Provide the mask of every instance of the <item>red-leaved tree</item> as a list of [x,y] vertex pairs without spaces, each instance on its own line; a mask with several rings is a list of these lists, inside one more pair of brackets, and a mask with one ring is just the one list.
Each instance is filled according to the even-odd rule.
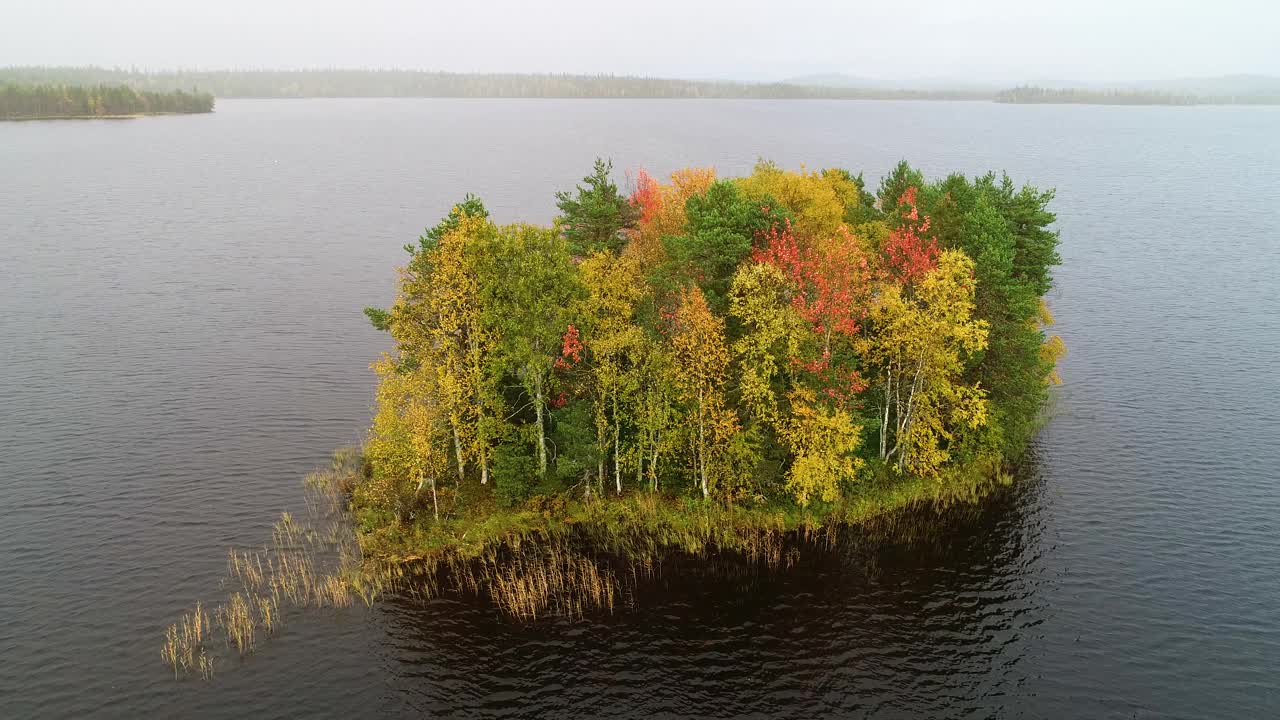
[[792,367],[809,375],[821,393],[839,404],[846,404],[867,386],[852,366],[851,341],[861,331],[861,323],[868,311],[876,278],[874,265],[855,236],[843,226],[831,237],[807,247],[800,247],[787,221],[764,234],[753,255],[754,261],[770,264],[781,270],[795,288],[791,304],[813,331],[817,342],[811,356],[791,358]]
[[911,285],[936,268],[939,251],[936,240],[930,232],[930,220],[928,216],[921,217],[916,201],[917,191],[916,187],[908,187],[898,201],[899,214],[902,219],[901,224],[891,231],[883,246],[886,268],[891,277],[904,285]]
[[663,195],[660,183],[642,168],[637,173],[635,190],[629,199],[631,205],[639,210],[638,223],[643,224],[649,224],[661,210],[663,203]]

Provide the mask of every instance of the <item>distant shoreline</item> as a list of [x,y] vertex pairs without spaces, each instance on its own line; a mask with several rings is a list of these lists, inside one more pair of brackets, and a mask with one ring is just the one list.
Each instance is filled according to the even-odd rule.
[[9,122],[20,122],[58,120],[125,120],[156,116],[164,116],[198,114],[207,114],[203,112],[150,112],[126,114],[98,115],[74,114],[42,115],[30,116],[0,117],[0,121]]
[[89,119],[128,119],[148,115],[163,115],[205,113],[213,111],[215,100],[214,95],[177,90],[159,91],[143,89],[125,84],[109,85],[105,84],[23,83],[5,81],[0,76],[0,120]]
[[[177,94],[233,99],[392,98],[445,99],[647,99],[870,100],[923,100],[989,102],[1020,104],[1171,105],[1280,105],[1280,78],[1273,83],[1260,80],[1248,87],[1222,79],[1199,86],[1162,89],[1123,87],[1096,89],[1023,86],[1007,88],[945,88],[916,89],[816,83],[800,79],[765,83],[586,74],[478,73],[390,70],[231,70],[146,72],[92,67],[1,67],[0,85],[97,88],[109,86],[132,89],[135,93]],[[134,109],[116,106],[116,112]]]
[[792,102],[900,102],[979,103],[1003,105],[1071,105],[1135,107],[1140,106],[1184,107],[1269,107],[1280,106],[1280,98],[1265,101],[1249,100],[1198,99],[1192,102],[1173,103],[1150,101],[1022,100],[1003,100],[992,97],[871,97],[693,97],[639,96],[618,97],[600,96],[507,96],[425,95],[419,96],[397,95],[343,95],[277,96],[219,95],[218,100],[279,101],[325,100],[556,100],[583,101],[651,101],[662,100],[683,102],[734,101],[738,100]]

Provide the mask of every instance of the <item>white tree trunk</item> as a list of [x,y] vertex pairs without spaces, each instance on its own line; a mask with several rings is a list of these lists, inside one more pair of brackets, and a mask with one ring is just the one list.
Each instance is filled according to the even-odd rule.
[[615,474],[616,493],[620,496],[622,492],[621,475],[620,450],[620,420],[618,416],[618,405],[616,395],[613,399],[614,431],[614,439],[613,437]]
[[457,466],[458,480],[460,484],[464,479],[464,474],[465,464],[463,454],[463,450],[457,423],[453,423],[453,433]]
[[657,472],[658,464],[658,459],[660,444],[660,434],[655,434],[649,472],[651,477],[653,491],[657,492],[659,488],[658,483],[658,476]]
[[548,463],[547,456],[543,402],[543,379],[539,373],[535,378],[535,407],[538,435],[538,450],[539,470],[542,477],[546,476]]
[[889,423],[890,403],[892,388],[892,366],[887,369],[887,378],[885,387],[883,416],[880,435],[880,456],[881,460],[885,459],[888,447],[887,438]]
[[705,414],[704,389],[699,387],[699,437],[697,458],[700,474],[700,486],[704,498],[708,497],[706,450],[705,425]]

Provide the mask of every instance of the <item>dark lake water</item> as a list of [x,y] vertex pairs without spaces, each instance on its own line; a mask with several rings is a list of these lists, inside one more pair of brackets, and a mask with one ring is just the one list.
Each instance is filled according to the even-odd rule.
[[[0,124],[0,607],[0,717],[266,717],[434,714],[445,716],[1223,718],[1280,716],[1280,111],[1274,108],[1133,108],[894,102],[325,100],[220,102],[214,115],[120,121]],[[636,609],[582,622],[505,623],[485,606],[460,599],[301,613],[239,668],[223,664],[214,683],[174,682],[158,655],[163,628],[196,599],[217,600],[227,546],[261,546],[277,513],[301,505],[300,478],[340,445],[357,443],[368,421],[373,379],[366,366],[388,344],[359,314],[363,306],[388,302],[401,249],[466,191],[479,192],[499,220],[549,221],[555,189],[571,187],[598,154],[659,175],[684,165],[715,165],[724,175],[745,173],[759,155],[789,166],[845,166],[877,179],[903,156],[929,172],[1003,170],[1057,190],[1063,261],[1050,302],[1069,348],[1055,411],[1018,486],[977,513],[947,520],[936,544],[887,548],[862,569],[822,560],[755,584],[676,577],[636,598]]]

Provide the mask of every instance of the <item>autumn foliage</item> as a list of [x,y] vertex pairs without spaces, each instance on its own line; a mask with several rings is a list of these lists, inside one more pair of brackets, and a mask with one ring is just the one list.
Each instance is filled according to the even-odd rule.
[[396,352],[375,365],[381,382],[366,454],[373,468],[360,502],[385,522],[411,524],[488,492],[499,503],[543,502],[547,496],[599,498],[644,492],[685,495],[731,503],[837,504],[869,480],[926,479],[935,482],[993,472],[1024,443],[1030,414],[1037,411],[1063,345],[1042,332],[1050,318],[1041,301],[1056,254],[1047,194],[986,178],[928,184],[905,164],[884,179],[878,203],[860,177],[839,169],[793,172],[762,162],[745,178],[718,178],[712,169],[676,170],[664,182],[639,169],[627,194],[612,184],[610,164],[600,161],[575,191],[556,194],[562,214],[553,228],[496,224],[478,199],[470,196],[411,250],[394,306],[368,314],[396,340]]
[[930,219],[926,216],[922,217],[916,201],[917,191],[916,187],[908,187],[897,203],[902,222],[891,230],[883,248],[886,268],[890,275],[903,284],[912,284],[936,268],[939,249],[936,242],[930,234]]

